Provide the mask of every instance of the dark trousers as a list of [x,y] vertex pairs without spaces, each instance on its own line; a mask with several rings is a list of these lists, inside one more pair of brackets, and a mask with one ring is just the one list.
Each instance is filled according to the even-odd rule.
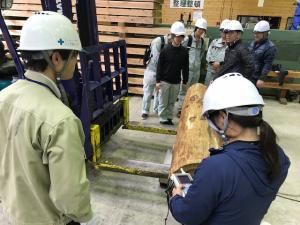
[[67,224],[68,225],[80,225],[80,223],[72,221]]

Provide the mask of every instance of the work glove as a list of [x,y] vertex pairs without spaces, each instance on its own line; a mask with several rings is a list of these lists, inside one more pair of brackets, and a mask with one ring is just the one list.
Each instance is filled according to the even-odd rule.
[[102,223],[102,222],[99,216],[95,215],[94,215],[91,220],[90,220],[85,223],[81,223],[81,225],[101,225]]

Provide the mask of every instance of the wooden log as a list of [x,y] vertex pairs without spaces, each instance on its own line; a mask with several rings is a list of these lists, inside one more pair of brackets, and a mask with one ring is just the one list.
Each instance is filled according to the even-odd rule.
[[221,141],[219,137],[209,126],[206,120],[201,119],[202,105],[203,97],[207,86],[200,84],[195,84],[188,89],[183,106],[181,115],[179,123],[177,130],[176,141],[173,147],[172,160],[170,171],[170,174],[177,172],[182,168],[187,172],[193,172],[201,161],[210,155],[208,149],[213,147],[216,148],[221,145]]

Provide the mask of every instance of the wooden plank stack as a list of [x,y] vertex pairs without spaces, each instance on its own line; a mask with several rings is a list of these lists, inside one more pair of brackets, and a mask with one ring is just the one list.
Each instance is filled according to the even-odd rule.
[[[150,44],[152,39],[160,35],[166,35],[169,31],[169,27],[161,27],[161,7],[162,3],[158,0],[128,0],[124,1],[106,0],[96,0],[96,9],[98,24],[99,38],[99,42],[102,43],[112,42],[121,39],[125,39],[127,44],[128,62],[129,86],[129,92],[135,94],[143,94],[143,89],[142,88],[144,68],[142,58],[146,47]],[[14,0],[13,7],[9,10],[4,10],[3,15],[5,18],[11,34],[15,39],[19,39],[20,31],[25,20],[31,15],[33,11],[42,11],[41,0]],[[75,21],[76,19],[76,12],[75,8],[76,0],[72,0],[74,16]]]

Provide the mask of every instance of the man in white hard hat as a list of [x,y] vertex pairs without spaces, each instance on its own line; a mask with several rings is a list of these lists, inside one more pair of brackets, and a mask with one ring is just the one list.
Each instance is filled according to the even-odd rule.
[[177,117],[180,117],[181,113],[181,111],[184,100],[186,94],[187,88],[194,84],[199,82],[200,77],[201,65],[202,58],[205,52],[205,45],[203,37],[207,30],[207,21],[203,18],[201,18],[196,21],[194,28],[194,32],[190,35],[186,36],[182,44],[182,46],[187,47],[189,54],[189,78],[187,84],[187,85],[182,84],[180,90],[180,92],[178,98],[178,108]]
[[227,73],[233,72],[237,72],[243,74],[247,79],[251,79],[252,75],[254,72],[254,65],[253,60],[249,51],[242,43],[241,39],[243,31],[243,28],[240,22],[236,20],[232,20],[226,25],[224,29],[225,35],[225,39],[228,46],[225,52],[224,62],[221,62],[221,67],[219,71],[214,78],[215,79]]
[[84,134],[81,122],[67,106],[67,100],[60,80],[67,80],[72,78],[77,60],[78,53],[82,48],[79,36],[70,20],[64,16],[54,12],[37,12],[26,21],[21,31],[19,52],[20,50],[26,70],[25,79],[19,80],[0,92],[0,157],[1,161],[0,168],[0,196],[12,224],[65,225],[91,221],[93,217],[90,202],[89,184],[86,175],[84,144]]
[[149,115],[152,95],[154,94],[153,106],[153,110],[157,113],[158,109],[158,93],[156,90],[156,81],[157,65],[160,53],[164,47],[166,45],[170,43],[170,34],[168,34],[163,36],[157,37],[151,42],[150,49],[150,53],[148,61],[146,63],[146,68],[144,72],[143,86],[143,90],[142,111],[142,118],[143,120],[147,119]]
[[205,79],[205,85],[208,86],[211,82],[216,73],[219,69],[220,67],[220,63],[224,61],[225,53],[225,51],[227,47],[225,37],[224,29],[225,27],[230,21],[229,19],[226,19],[221,22],[219,29],[220,31],[220,38],[212,40],[208,49],[206,57],[207,63],[208,63],[207,72]]
[[173,113],[174,107],[179,91],[181,83],[186,84],[188,80],[189,72],[189,65],[188,50],[180,44],[183,40],[186,33],[183,23],[178,21],[173,23],[170,30],[171,36],[171,44],[165,46],[160,55],[157,68],[156,85],[157,90],[159,90],[159,101],[158,112],[159,120],[161,124],[169,125],[173,125]]
[[268,22],[263,20],[262,20],[255,25],[253,32],[254,36],[254,40],[252,42],[249,47],[249,50],[252,55],[255,65],[255,71],[252,77],[251,81],[259,88],[263,86],[264,82],[265,79],[267,75],[272,68],[272,64],[274,59],[276,55],[277,50],[276,47],[273,42],[268,39],[270,30],[270,26]]

